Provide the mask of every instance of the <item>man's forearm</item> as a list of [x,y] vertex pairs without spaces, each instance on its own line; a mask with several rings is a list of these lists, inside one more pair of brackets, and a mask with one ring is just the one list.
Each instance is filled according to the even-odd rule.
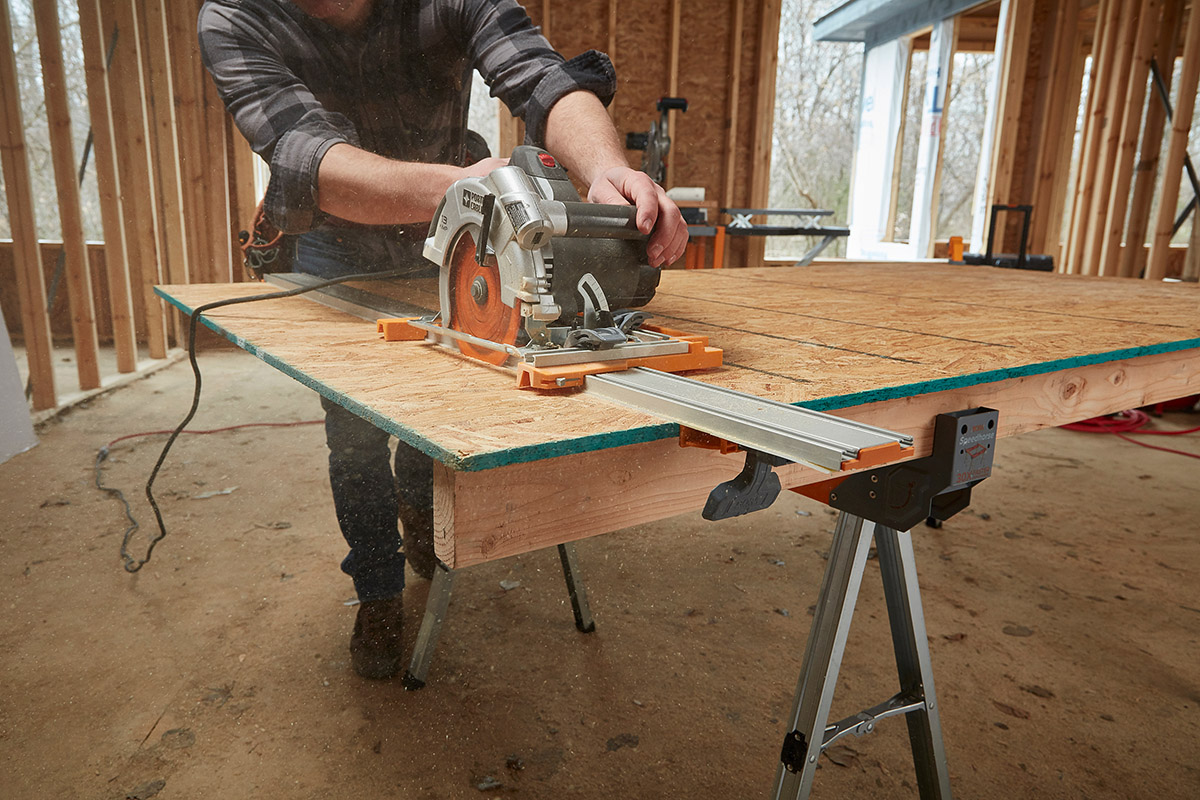
[[629,166],[617,133],[604,106],[593,93],[585,91],[576,91],[562,97],[553,106],[548,115],[545,135],[547,149],[563,162],[585,185],[590,186],[604,171],[617,166]]
[[364,224],[398,224],[430,220],[450,184],[463,176],[463,171],[453,166],[396,161],[367,152],[348,144],[337,144],[330,148],[322,159],[318,173],[318,197],[320,210],[343,219]]

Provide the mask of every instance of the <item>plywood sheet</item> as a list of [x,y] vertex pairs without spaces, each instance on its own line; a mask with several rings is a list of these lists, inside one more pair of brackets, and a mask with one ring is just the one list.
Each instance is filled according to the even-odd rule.
[[[647,309],[675,327],[708,334],[725,352],[725,367],[691,375],[700,380],[820,410],[833,410],[1162,353],[1200,350],[1200,314],[1196,287],[929,264],[832,264],[806,267],[664,273],[658,295]],[[676,427],[579,393],[539,394],[515,389],[512,374],[423,343],[382,343],[369,324],[298,297],[217,309],[204,322],[255,354],[457,470],[478,470],[672,437]],[[261,286],[165,286],[160,293],[185,311],[211,300],[261,292]],[[430,303],[429,286],[414,286],[414,298]]]

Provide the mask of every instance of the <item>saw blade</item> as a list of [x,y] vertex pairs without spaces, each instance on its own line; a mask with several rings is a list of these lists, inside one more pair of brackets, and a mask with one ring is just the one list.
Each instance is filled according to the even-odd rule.
[[[502,301],[500,272],[494,260],[486,260],[481,266],[476,259],[476,244],[470,231],[464,231],[456,241],[449,259],[449,310],[447,324],[452,329],[501,344],[516,345],[521,328],[521,316],[519,306],[509,306]],[[458,346],[462,353],[485,362],[500,365],[508,359],[508,353],[478,347],[459,341]]]

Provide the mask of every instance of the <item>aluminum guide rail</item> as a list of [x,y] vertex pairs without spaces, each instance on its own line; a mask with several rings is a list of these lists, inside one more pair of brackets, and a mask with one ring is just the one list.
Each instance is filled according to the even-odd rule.
[[908,448],[913,445],[912,437],[802,408],[707,384],[672,374],[645,368],[587,376],[586,389],[591,394],[626,405],[753,449],[832,471],[839,470],[843,462],[857,458],[863,449],[898,443]]

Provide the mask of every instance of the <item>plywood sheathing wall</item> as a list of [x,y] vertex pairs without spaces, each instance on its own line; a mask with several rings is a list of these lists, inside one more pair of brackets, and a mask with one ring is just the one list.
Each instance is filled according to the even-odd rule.
[[[739,0],[691,0],[681,4],[677,72],[677,94],[689,100],[689,111],[675,114],[670,158],[675,186],[704,186],[707,199],[724,205],[726,200],[725,158],[731,117],[736,118],[733,187],[729,196],[733,206],[750,207],[758,100],[759,46],[764,7],[778,9],[777,3],[743,2],[740,78],[736,88],[730,86],[732,40],[729,32],[734,29]],[[532,20],[546,28],[552,45],[568,58],[590,49],[607,50],[610,42],[615,43],[614,61],[618,78],[618,91],[613,104],[613,119],[622,141],[627,132],[646,131],[659,114],[654,108],[659,98],[671,94],[673,2],[648,3],[631,0],[554,0],[525,3]],[[728,263],[732,266],[747,265],[748,242],[740,240],[730,243]],[[626,151],[631,166],[640,166],[641,151]],[[730,114],[731,88],[738,97],[736,114]]]

